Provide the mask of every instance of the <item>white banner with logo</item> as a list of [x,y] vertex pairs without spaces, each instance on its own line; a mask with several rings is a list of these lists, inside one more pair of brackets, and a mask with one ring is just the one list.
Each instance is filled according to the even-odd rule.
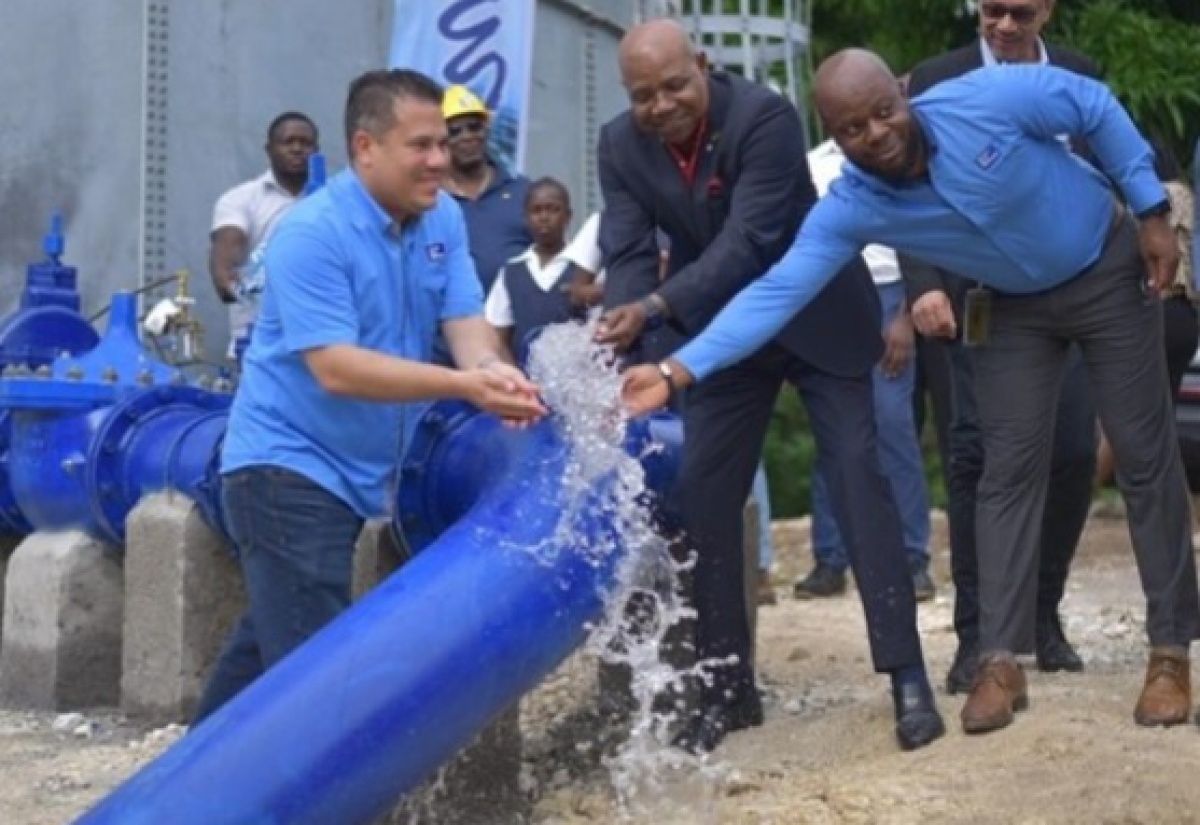
[[523,170],[529,109],[536,0],[395,0],[395,19],[389,63],[392,68],[408,68],[421,71],[445,86],[464,85],[480,97],[492,114],[489,147],[492,159],[515,173]]

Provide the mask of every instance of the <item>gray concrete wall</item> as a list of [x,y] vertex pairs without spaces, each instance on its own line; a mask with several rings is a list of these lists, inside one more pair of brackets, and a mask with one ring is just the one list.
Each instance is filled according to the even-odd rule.
[[594,156],[599,127],[626,107],[627,102],[617,68],[617,50],[620,34],[611,24],[626,26],[632,23],[637,4],[628,0],[591,0],[584,4],[596,13],[591,19],[581,15],[572,3],[541,0],[535,24],[535,52],[531,90],[532,101],[527,171],[530,176],[551,175],[563,181],[570,189],[575,207],[575,227],[601,205]]
[[68,222],[67,260],[79,265],[85,307],[97,307],[114,289],[134,287],[139,279],[137,264],[140,149],[141,2],[134,0],[80,3],[69,0],[4,0],[4,24],[0,28],[0,195],[0,315],[15,308],[27,262],[41,258],[40,241],[50,210],[62,209]]
[[[225,190],[264,169],[265,128],[273,115],[290,108],[306,111],[319,123],[332,172],[345,163],[339,123],[348,81],[361,71],[387,64],[394,0],[356,0],[335,4],[320,0],[91,0],[6,0],[0,39],[0,241],[0,318],[15,307],[26,263],[41,258],[40,240],[49,211],[61,208],[68,222],[67,261],[79,267],[85,310],[99,309],[114,290],[132,288],[183,267],[195,273],[200,317],[210,332],[209,357],[220,354],[227,334],[226,314],[213,295],[207,279],[208,232],[214,200]],[[596,128],[625,105],[615,66],[619,28],[632,22],[647,0],[539,0],[536,22],[528,173],[563,178],[576,197],[578,221],[599,205],[592,154]],[[165,64],[155,69],[165,93],[147,92],[145,47],[159,47]],[[144,157],[163,156],[162,188],[143,176]],[[143,229],[143,186],[152,212],[149,229]],[[149,145],[142,127],[145,113],[155,117]]]
[[349,80],[363,72],[386,65],[392,20],[393,0],[357,0],[335,3],[318,0],[205,0],[205,2],[170,2],[170,87],[167,128],[169,133],[167,252],[170,267],[181,266],[203,275],[200,281],[202,319],[212,332],[209,353],[218,356],[227,335],[226,313],[213,297],[207,274],[208,231],[216,198],[228,188],[265,171],[265,130],[273,116],[292,108],[307,113],[317,122],[331,173],[344,166],[346,154],[340,125]]
[[293,108],[308,112],[321,126],[332,168],[345,163],[339,124],[348,80],[362,71],[385,64],[393,4],[390,0],[355,0],[351,3],[329,3],[319,0],[206,0],[198,3],[158,2],[167,9],[164,126],[166,130],[164,253],[149,272],[141,272],[143,131],[143,39],[147,31],[146,0],[5,0],[5,25],[0,27],[0,185],[0,317],[15,308],[26,263],[41,257],[40,240],[48,213],[57,207],[66,214],[68,234],[67,261],[79,267],[85,309],[101,307],[114,290],[131,288],[182,267],[196,273],[200,316],[211,332],[210,355],[218,354],[227,333],[225,312],[212,295],[207,276],[208,231],[213,203],[222,191],[264,170],[265,127],[276,113]]

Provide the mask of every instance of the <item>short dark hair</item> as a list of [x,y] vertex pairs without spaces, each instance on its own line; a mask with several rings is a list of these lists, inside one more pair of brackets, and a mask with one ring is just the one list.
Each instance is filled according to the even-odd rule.
[[277,130],[285,124],[291,122],[301,122],[306,124],[313,130],[314,136],[319,138],[319,131],[317,126],[313,120],[305,114],[297,111],[287,111],[275,117],[270,123],[267,130],[267,139],[268,143],[272,142],[276,135]]
[[344,124],[348,155],[353,158],[352,138],[357,131],[362,130],[379,137],[395,125],[395,101],[402,98],[409,98],[441,106],[443,92],[439,84],[426,75],[411,69],[371,70],[351,82],[345,109]]
[[538,179],[532,182],[527,190],[524,202],[525,209],[529,207],[535,194],[544,189],[552,189],[558,192],[561,196],[565,205],[570,209],[570,195],[566,186],[555,178],[547,176]]

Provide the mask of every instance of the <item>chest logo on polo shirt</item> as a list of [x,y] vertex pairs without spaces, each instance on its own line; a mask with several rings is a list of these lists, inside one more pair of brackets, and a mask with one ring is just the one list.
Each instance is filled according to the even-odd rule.
[[444,243],[433,243],[426,246],[426,252],[428,260],[432,262],[439,261],[444,258],[446,252]]
[[995,144],[989,144],[976,158],[976,164],[982,169],[986,171],[992,168],[1000,158],[1000,152],[998,148]]

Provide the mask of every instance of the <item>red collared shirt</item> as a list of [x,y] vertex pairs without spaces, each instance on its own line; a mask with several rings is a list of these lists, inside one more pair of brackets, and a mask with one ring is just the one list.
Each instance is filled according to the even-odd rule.
[[666,146],[685,181],[689,187],[693,186],[707,127],[707,117],[705,116],[700,122],[691,140],[689,150],[686,155],[675,145],[667,143]]

